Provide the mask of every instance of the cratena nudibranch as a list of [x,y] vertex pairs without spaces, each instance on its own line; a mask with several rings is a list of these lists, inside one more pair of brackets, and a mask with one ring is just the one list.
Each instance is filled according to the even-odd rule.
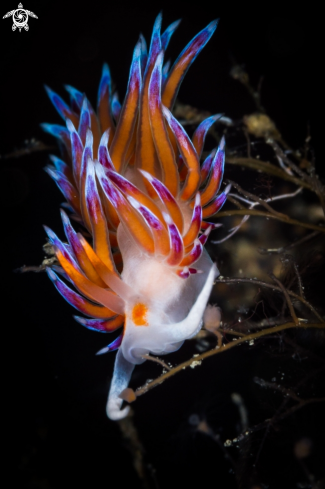
[[46,168],[63,194],[73,218],[83,225],[91,241],[73,229],[67,214],[62,210],[62,219],[67,242],[62,242],[50,229],[46,229],[60,265],[48,270],[48,275],[62,296],[86,317],[74,317],[84,327],[101,332],[111,332],[121,327],[123,332],[101,352],[118,350],[107,405],[107,416],[112,419],[120,419],[127,415],[129,408],[121,409],[122,402],[121,394],[128,385],[134,366],[143,363],[145,353],[162,354],[178,350],[183,342],[197,333],[202,326],[202,319],[215,278],[219,272],[203,247],[214,224],[204,221],[215,213],[224,205],[229,188],[219,193],[224,167],[224,140],[199,166],[206,132],[219,116],[211,116],[200,124],[191,139],[171,112],[180,85],[189,67],[215,31],[218,21],[212,22],[187,45],[171,68],[163,64],[165,50],[180,21],[174,22],[161,34],[161,14],[155,21],[149,52],[142,34],[134,49],[127,90],[123,105],[118,102],[117,94],[111,94],[111,80],[108,65],[104,65],[99,88],[97,114],[85,96],[73,87],[65,86],[71,97],[71,108],[56,93],[46,88],[51,101],[66,123],[66,127],[61,125],[43,124],[43,129],[58,138],[62,146],[63,160],[51,155],[52,165]]

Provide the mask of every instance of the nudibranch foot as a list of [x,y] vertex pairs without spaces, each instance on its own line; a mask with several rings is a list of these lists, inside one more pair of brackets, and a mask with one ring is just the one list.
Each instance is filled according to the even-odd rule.
[[[185,318],[177,323],[167,324],[160,323],[159,317],[153,318],[148,330],[149,331],[145,331],[132,322],[132,318],[127,318],[125,326],[123,341],[117,355],[115,365],[113,377],[107,403],[106,413],[112,419],[120,419],[127,414],[127,408],[120,410],[123,401],[120,396],[122,392],[128,385],[135,364],[143,363],[146,360],[142,357],[150,352],[157,355],[175,351],[180,348],[184,341],[196,335],[202,326],[202,320],[213,285],[213,283],[218,273],[217,267],[214,263],[210,268],[205,283],[194,304]],[[101,353],[108,351],[106,347],[98,353]]]
[[126,360],[120,348],[117,353],[115,361],[113,377],[111,383],[108,399],[106,407],[106,412],[108,417],[113,420],[118,420],[122,419],[128,415],[130,409],[128,405],[122,409],[121,408],[123,400],[120,395],[128,386],[133,371],[135,366],[134,364]]

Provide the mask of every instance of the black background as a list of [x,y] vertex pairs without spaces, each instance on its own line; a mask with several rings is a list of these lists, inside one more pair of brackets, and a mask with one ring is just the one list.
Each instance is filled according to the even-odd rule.
[[[166,58],[174,59],[193,36],[215,18],[221,18],[217,31],[189,71],[179,94],[180,101],[213,113],[222,112],[235,119],[254,110],[254,105],[242,86],[228,76],[233,59],[245,66],[255,87],[263,74],[262,102],[287,141],[295,148],[302,145],[310,123],[318,171],[324,175],[321,112],[322,94],[320,90],[321,52],[320,48],[321,34],[316,17],[306,15],[286,17],[280,14],[231,16],[214,7],[175,5],[133,3],[131,7],[123,2],[91,2],[84,8],[82,4],[31,0],[23,6],[34,12],[39,19],[29,19],[29,32],[13,32],[11,19],[1,19],[1,154],[2,252],[3,314],[2,318],[5,398],[8,416],[2,420],[9,430],[14,467],[10,487],[50,488],[81,487],[95,488],[123,486],[141,487],[133,468],[131,455],[121,439],[117,425],[105,417],[105,403],[115,354],[95,358],[94,353],[106,344],[107,337],[81,328],[72,318],[72,308],[64,302],[44,274],[14,274],[13,270],[23,265],[38,265],[42,260],[45,235],[41,224],[47,224],[62,237],[59,209],[62,198],[55,185],[42,169],[49,161],[46,151],[8,160],[3,156],[23,147],[25,140],[36,138],[55,146],[52,138],[42,133],[39,122],[61,123],[43,88],[47,84],[67,99],[62,84],[67,83],[86,93],[94,106],[103,62],[108,61],[121,100],[125,91],[132,51],[141,31],[149,41],[154,18],[163,7],[163,29],[178,17],[183,19],[171,42]],[[195,433],[187,419],[194,414],[207,418],[223,438],[237,435],[232,422],[237,412],[229,398],[234,390],[254,399],[250,380],[257,368],[257,354],[244,349],[208,361],[199,369],[181,374],[138,400],[134,406],[136,423],[149,461],[157,470],[158,487],[193,487],[198,482],[220,487],[234,487],[230,468],[219,447],[208,437]],[[279,460],[273,463],[264,459],[266,480],[279,482],[269,487],[280,487],[281,474],[299,469],[295,467],[282,467]],[[148,363],[136,369],[131,386],[136,387],[160,373],[159,367]],[[177,363],[188,358],[193,353],[192,346],[185,346],[174,358]],[[307,434],[313,430],[310,409],[301,420]],[[15,1],[1,3],[2,15],[16,7]]]

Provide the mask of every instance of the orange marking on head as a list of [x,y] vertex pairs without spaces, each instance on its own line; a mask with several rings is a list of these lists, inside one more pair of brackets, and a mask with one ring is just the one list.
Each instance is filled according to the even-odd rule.
[[133,323],[137,326],[148,326],[147,315],[148,309],[146,305],[142,303],[136,303],[132,310],[132,319]]

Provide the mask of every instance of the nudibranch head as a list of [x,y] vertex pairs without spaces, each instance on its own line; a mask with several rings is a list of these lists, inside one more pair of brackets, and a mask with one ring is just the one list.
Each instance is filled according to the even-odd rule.
[[63,150],[63,158],[51,156],[52,165],[46,169],[65,197],[72,218],[82,224],[91,238],[91,243],[74,230],[66,213],[61,212],[67,242],[62,242],[50,229],[46,229],[60,265],[48,270],[48,275],[62,296],[86,317],[75,317],[78,322],[87,328],[102,332],[111,332],[123,326],[122,334],[97,354],[118,349],[107,406],[107,415],[114,420],[127,415],[128,408],[121,409],[122,402],[121,393],[127,387],[134,365],[143,362],[146,353],[163,354],[177,350],[185,340],[196,334],[202,325],[202,317],[218,270],[203,247],[214,225],[203,220],[215,214],[224,204],[230,187],[219,193],[224,169],[224,138],[200,166],[200,160],[206,133],[219,116],[211,116],[200,124],[191,139],[171,111],[181,82],[187,70],[216,29],[217,22],[212,22],[187,45],[171,68],[164,64],[164,54],[171,36],[180,22],[173,23],[161,34],[161,14],[155,21],[149,52],[142,35],[135,47],[131,64],[128,86],[123,105],[119,103],[116,93],[112,94],[109,67],[104,65],[99,88],[97,113],[82,93],[70,86],[65,86],[71,97],[71,108],[48,87],[47,92],[53,104],[66,123],[66,127],[54,124],[43,124],[43,129],[59,139]]

